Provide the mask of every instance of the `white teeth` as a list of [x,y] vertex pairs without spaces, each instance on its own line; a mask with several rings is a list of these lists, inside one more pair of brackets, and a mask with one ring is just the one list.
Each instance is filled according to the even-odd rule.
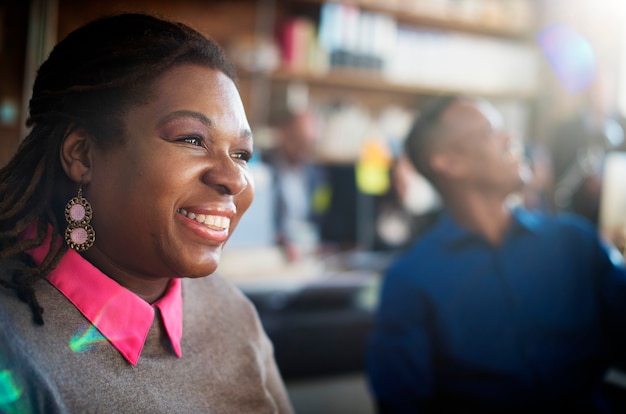
[[197,214],[190,212],[188,212],[184,209],[177,209],[178,213],[205,225],[208,227],[221,230],[228,230],[230,225],[230,219],[226,217],[222,216],[209,215],[201,214]]

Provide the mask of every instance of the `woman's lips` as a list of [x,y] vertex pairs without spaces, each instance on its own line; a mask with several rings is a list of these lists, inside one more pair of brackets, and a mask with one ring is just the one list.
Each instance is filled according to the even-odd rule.
[[207,214],[201,213],[196,213],[180,208],[176,212],[188,218],[206,226],[211,229],[221,231],[229,231],[231,219],[227,217],[222,215]]
[[203,211],[192,211],[183,208],[179,208],[176,213],[183,217],[189,228],[198,236],[206,240],[222,244],[229,238],[231,219],[226,214],[230,215],[235,213],[217,211],[214,214]]

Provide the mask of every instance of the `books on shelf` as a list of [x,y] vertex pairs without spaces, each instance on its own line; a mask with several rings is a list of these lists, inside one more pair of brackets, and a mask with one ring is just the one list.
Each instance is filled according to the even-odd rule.
[[[540,60],[535,45],[510,38],[427,28],[399,23],[399,19],[393,14],[366,9],[359,6],[363,1],[354,3],[326,2],[320,5],[319,24],[306,17],[292,17],[282,27],[280,41],[283,59],[282,69],[295,73],[324,74],[334,70],[357,70],[379,75],[391,84],[414,85],[432,89],[482,91],[486,94],[499,93],[532,94],[536,88]],[[424,6],[434,0],[419,0],[411,7]],[[402,7],[410,10],[408,3]]]

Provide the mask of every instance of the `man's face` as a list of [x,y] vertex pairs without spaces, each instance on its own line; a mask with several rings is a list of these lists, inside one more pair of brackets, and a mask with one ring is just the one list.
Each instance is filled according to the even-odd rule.
[[319,135],[319,126],[318,121],[314,113],[310,111],[306,111],[296,115],[283,130],[282,143],[284,153],[290,162],[297,165],[303,163],[308,162],[313,156]]
[[502,118],[498,111],[490,104],[480,101],[462,100],[454,103],[443,113],[441,121],[446,131],[442,141],[441,147],[452,157],[454,166],[454,179],[461,181],[465,185],[484,191],[501,193],[507,195],[521,188],[523,182],[521,172],[521,152],[509,134],[502,129]]

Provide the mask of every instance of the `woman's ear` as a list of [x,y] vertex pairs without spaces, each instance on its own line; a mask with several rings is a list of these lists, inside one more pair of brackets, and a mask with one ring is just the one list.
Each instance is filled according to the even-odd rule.
[[90,182],[91,176],[91,171],[93,152],[93,140],[84,128],[79,127],[75,125],[69,125],[66,135],[61,145],[60,152],[60,159],[62,167],[69,178],[75,182],[86,184]]

